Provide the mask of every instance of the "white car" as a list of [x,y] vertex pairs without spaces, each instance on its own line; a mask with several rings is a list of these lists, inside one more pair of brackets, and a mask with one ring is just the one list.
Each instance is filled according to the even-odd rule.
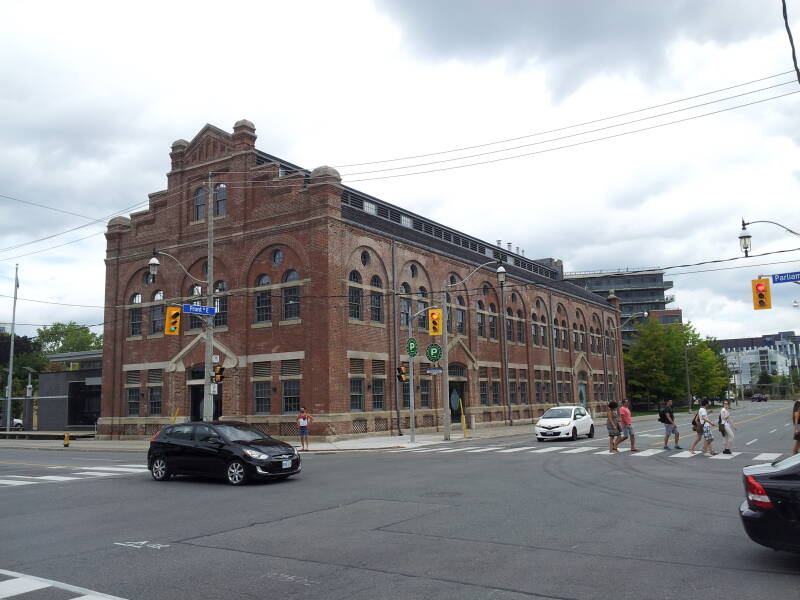
[[535,425],[535,433],[538,441],[542,442],[546,439],[568,438],[575,440],[580,435],[585,435],[589,438],[594,438],[594,428],[593,419],[582,406],[559,406],[548,409]]
[[22,431],[23,427],[23,422],[22,420],[17,418],[13,418],[12,420],[12,424],[11,426],[12,430]]

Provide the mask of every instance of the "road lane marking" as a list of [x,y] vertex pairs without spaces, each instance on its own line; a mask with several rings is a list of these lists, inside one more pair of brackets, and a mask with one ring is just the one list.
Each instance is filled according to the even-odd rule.
[[113,472],[118,473],[141,473],[149,471],[146,467],[135,468],[114,467],[87,467],[86,470],[91,471]]
[[49,587],[50,585],[46,583],[25,577],[21,577],[0,582],[0,598],[7,598]]
[[7,477],[21,478],[26,479],[32,479],[39,480],[60,482],[61,481],[67,481],[80,480],[80,477],[54,476],[26,476],[8,475]]
[[560,453],[569,454],[580,453],[588,451],[591,451],[596,449],[596,447],[582,447],[580,448],[575,448],[567,450],[566,451]]
[[[594,453],[597,455],[607,455],[616,454],[614,453],[613,453],[609,450],[605,450],[603,451]],[[618,449],[617,453],[621,453],[629,451],[629,449],[625,448],[623,449]]]
[[750,441],[745,444],[746,446],[754,443],[759,439],[757,438],[754,439]]
[[[0,598],[5,598],[13,595],[50,587],[68,591],[77,594],[81,594],[80,598],[85,598],[93,600],[125,600],[119,597],[60,582],[0,569],[0,574],[13,578],[0,583],[0,589],[8,588],[12,589],[16,582],[26,582],[24,583],[15,585],[24,585],[31,586],[35,583],[39,587],[28,587],[27,589],[15,592],[12,594],[0,595]],[[74,598],[71,600],[78,600],[78,598]]]
[[760,453],[752,459],[755,461],[773,461],[780,457],[782,453]]
[[483,447],[485,448],[480,448],[466,451],[469,453],[477,453],[503,449],[502,448],[504,447]]
[[683,451],[675,454],[671,454],[670,457],[673,458],[690,458],[697,455],[689,451]]
[[122,464],[116,465],[114,466],[120,467],[135,468],[142,469],[146,469],[148,468],[146,464],[143,464],[139,463],[137,464]]
[[441,450],[443,450],[443,448],[424,448],[420,449],[415,449],[408,451],[411,452],[417,453],[432,452],[437,452]]
[[632,456],[643,457],[645,457],[655,455],[665,451],[662,449],[646,449],[648,450],[644,450],[637,453],[632,454]]
[[12,480],[0,479],[0,485],[15,486],[33,485],[39,482],[31,481],[26,481]]
[[479,447],[461,447],[463,448],[459,448],[444,450],[440,453],[446,453],[461,452],[477,448]]
[[101,472],[93,471],[89,472],[87,471],[74,473],[78,475],[83,475],[99,477],[106,477],[119,475],[119,473],[115,473]]
[[776,432],[778,430],[776,429],[772,429],[769,433],[771,434]]
[[726,460],[731,459],[741,454],[740,452],[733,452],[730,454],[726,454],[720,453],[714,456],[712,456],[709,458],[720,460]]
[[518,452],[526,450],[530,450],[537,447],[534,446],[530,447],[520,447],[507,449],[498,451],[498,453],[511,453]]
[[550,446],[552,447],[547,447],[536,450],[531,451],[530,453],[543,453],[556,451],[565,449],[568,447],[558,446]]

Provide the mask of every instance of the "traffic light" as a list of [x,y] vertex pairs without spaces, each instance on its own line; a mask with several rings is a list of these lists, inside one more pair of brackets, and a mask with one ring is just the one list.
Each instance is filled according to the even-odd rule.
[[212,380],[215,383],[221,383],[224,379],[224,374],[225,368],[217,365],[218,366],[214,366],[214,374]]
[[766,278],[751,280],[753,302],[753,306],[754,310],[772,309],[771,302],[770,280]]
[[398,381],[405,383],[409,380],[408,371],[408,367],[402,366],[397,368],[397,377]]
[[180,331],[181,311],[181,307],[168,307],[166,310],[166,316],[164,324],[164,335],[179,335]]
[[432,309],[428,309],[428,331],[429,335],[434,336],[441,335],[442,331],[441,326],[441,320],[442,314],[440,309],[430,308]]

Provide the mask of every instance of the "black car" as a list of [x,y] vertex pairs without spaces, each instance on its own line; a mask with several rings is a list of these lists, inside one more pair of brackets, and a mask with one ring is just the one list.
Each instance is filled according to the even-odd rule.
[[758,544],[777,550],[800,552],[800,453],[774,463],[749,466],[743,469],[744,483],[747,498],[740,507],[740,515],[747,535]]
[[151,440],[148,455],[148,467],[154,479],[158,481],[168,480],[172,475],[184,474],[223,477],[232,485],[240,485],[251,479],[285,479],[301,471],[301,460],[295,448],[289,444],[271,437],[248,424],[235,422],[202,422],[170,425],[163,428]]

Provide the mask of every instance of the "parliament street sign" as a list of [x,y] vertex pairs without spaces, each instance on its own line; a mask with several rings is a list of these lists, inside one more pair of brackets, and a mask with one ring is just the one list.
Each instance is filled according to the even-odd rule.
[[415,357],[418,352],[418,343],[416,339],[412,337],[407,340],[406,345],[406,350],[409,357]]
[[440,345],[435,343],[427,345],[426,352],[426,357],[432,362],[437,362],[441,359],[442,355],[442,349]]
[[200,305],[188,304],[182,304],[182,312],[184,313],[200,315],[206,315],[210,316],[215,315],[216,311],[216,307],[209,307]]
[[771,275],[772,279],[772,283],[776,284],[779,283],[789,282],[800,283],[800,272],[792,272],[788,273],[776,274]]
[[443,373],[443,369],[440,367],[434,367],[426,369],[426,373],[430,375],[440,375]]

